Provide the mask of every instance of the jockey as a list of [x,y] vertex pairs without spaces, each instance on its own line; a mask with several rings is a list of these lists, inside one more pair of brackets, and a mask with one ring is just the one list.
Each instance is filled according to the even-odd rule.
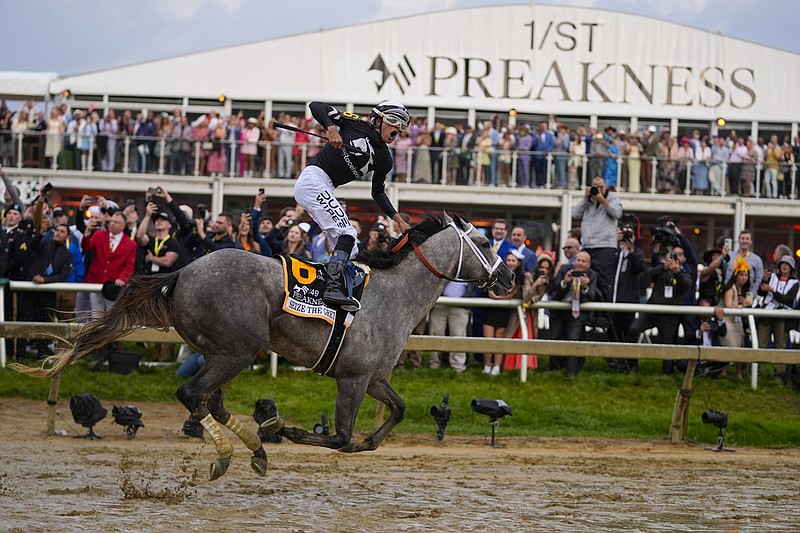
[[313,102],[309,104],[312,115],[326,131],[329,140],[298,177],[294,191],[296,201],[303,206],[324,232],[334,250],[327,267],[328,283],[323,295],[325,305],[354,312],[360,309],[360,302],[351,295],[346,278],[346,266],[357,253],[357,234],[334,192],[335,188],[355,180],[370,180],[372,184],[372,197],[383,212],[397,224],[402,233],[410,228],[395,210],[384,189],[385,180],[392,168],[393,162],[387,144],[392,142],[400,132],[409,126],[409,113],[400,102],[384,101],[373,108],[367,122],[357,115],[342,112],[325,103]]

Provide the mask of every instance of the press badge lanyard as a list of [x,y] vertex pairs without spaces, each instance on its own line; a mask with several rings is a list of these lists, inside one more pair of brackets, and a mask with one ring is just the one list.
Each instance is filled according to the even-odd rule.
[[158,257],[161,249],[162,249],[166,241],[170,239],[169,235],[159,242],[159,239],[157,238],[154,239],[155,243],[154,244],[154,248],[155,256]]

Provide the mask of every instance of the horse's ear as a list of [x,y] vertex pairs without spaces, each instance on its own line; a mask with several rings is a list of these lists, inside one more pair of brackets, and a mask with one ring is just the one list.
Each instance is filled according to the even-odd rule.
[[448,214],[445,209],[444,211],[443,209],[443,215],[444,225],[446,225],[450,224],[453,220]]
[[453,214],[454,218],[459,228],[463,230],[466,230],[468,223],[464,220],[456,213]]

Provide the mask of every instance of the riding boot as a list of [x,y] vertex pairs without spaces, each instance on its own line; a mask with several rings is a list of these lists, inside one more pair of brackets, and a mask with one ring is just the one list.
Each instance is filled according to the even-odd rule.
[[346,267],[349,260],[349,254],[341,250],[334,250],[326,269],[327,284],[322,297],[324,303],[330,307],[335,308],[340,308],[349,312],[354,312],[359,310],[361,306],[359,301],[352,296],[347,281]]

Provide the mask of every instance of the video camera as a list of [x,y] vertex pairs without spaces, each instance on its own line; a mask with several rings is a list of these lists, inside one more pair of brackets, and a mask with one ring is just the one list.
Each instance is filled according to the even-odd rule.
[[451,417],[451,409],[449,405],[449,394],[445,394],[441,404],[437,406],[438,405],[431,406],[430,413],[436,422],[438,427],[437,436],[437,440],[441,441],[443,440],[446,427]]
[[657,221],[657,226],[653,228],[652,232],[653,236],[653,244],[659,244],[663,246],[672,248],[679,244],[674,223],[669,215],[661,216]]

